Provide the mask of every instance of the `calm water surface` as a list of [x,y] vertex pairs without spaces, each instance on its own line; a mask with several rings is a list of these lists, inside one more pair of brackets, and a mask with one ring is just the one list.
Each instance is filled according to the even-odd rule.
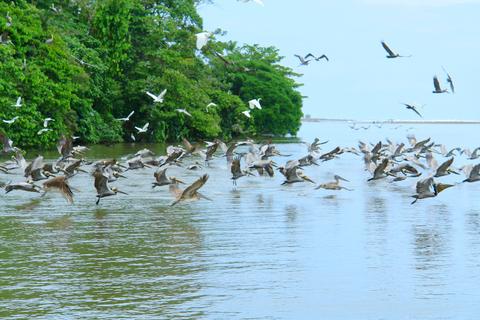
[[[237,189],[233,189],[225,158],[216,158],[208,169],[194,172],[172,167],[168,173],[191,183],[204,171],[211,175],[202,192],[214,202],[202,200],[171,207],[172,198],[166,188],[151,189],[154,168],[127,172],[128,179],[113,183],[130,194],[105,199],[96,207],[92,177],[81,173],[70,181],[75,190],[75,205],[68,205],[60,195],[52,194],[40,199],[37,195],[15,192],[0,196],[0,318],[5,319],[477,319],[480,315],[480,183],[460,185],[449,189],[436,198],[410,205],[415,180],[408,180],[395,184],[384,181],[369,182],[360,157],[346,153],[338,159],[304,170],[317,183],[330,181],[334,173],[351,180],[344,184],[355,191],[313,190],[312,184],[281,186],[282,178],[247,177],[239,180]],[[337,146],[356,146],[358,139],[375,142],[386,137],[398,142],[404,141],[407,131],[421,138],[430,137],[451,147],[458,145],[472,149],[480,145],[480,141],[471,135],[480,128],[473,125],[393,125],[353,131],[344,123],[305,123],[299,135],[308,142],[317,136],[330,142],[322,148],[325,152]],[[95,147],[87,156],[93,159],[124,156],[145,146],[136,144],[113,147]],[[278,149],[296,159],[307,152],[304,144],[278,144]],[[441,182],[460,182],[462,176],[448,176]],[[474,163],[459,156],[454,164]],[[0,180],[7,181],[21,177],[1,175]],[[148,146],[160,154],[165,146]],[[290,158],[276,158],[275,162],[282,163]]]

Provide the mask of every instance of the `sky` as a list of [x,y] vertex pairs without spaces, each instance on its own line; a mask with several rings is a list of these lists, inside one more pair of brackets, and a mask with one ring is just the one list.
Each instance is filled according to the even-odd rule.
[[[480,0],[338,0],[334,1],[312,0],[263,0],[264,7],[252,2],[246,3],[234,0],[218,0],[211,4],[202,4],[198,9],[204,20],[204,30],[211,31],[220,28],[228,33],[218,40],[234,40],[243,43],[277,47],[285,58],[281,63],[304,75],[298,79],[304,86],[299,89],[305,97],[303,111],[313,117],[352,119],[358,120],[419,119],[417,115],[404,107],[401,103],[412,103],[424,107],[418,109],[426,120],[445,119],[480,120],[478,77],[480,69]],[[437,74],[443,87],[447,85],[443,66],[454,79],[455,94],[433,94],[433,76]],[[330,63],[324,60],[301,67],[294,54],[304,55],[311,52],[316,55],[326,54],[330,59]],[[381,44],[382,39],[400,55],[413,55],[409,58],[387,59]]]

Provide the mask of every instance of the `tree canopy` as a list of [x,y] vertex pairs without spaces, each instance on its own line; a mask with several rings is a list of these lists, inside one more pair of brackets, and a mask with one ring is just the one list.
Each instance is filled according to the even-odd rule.
[[[233,138],[244,135],[266,134],[281,135],[297,133],[300,125],[302,101],[295,78],[299,76],[280,64],[282,58],[276,48],[247,45],[240,46],[234,42],[223,42],[218,40],[224,33],[220,30],[214,31],[207,45],[200,50],[196,48],[196,34],[202,31],[202,21],[194,0],[89,0],[67,1],[40,0],[34,1],[19,0],[0,2],[0,120],[18,119],[12,123],[0,122],[0,129],[14,141],[17,146],[28,147],[53,146],[61,134],[78,136],[83,143],[110,143],[130,140],[131,134],[137,134],[135,127],[150,123],[148,132],[137,135],[137,140],[152,141],[176,140],[186,137],[194,140],[218,137]],[[242,112],[248,110],[248,100],[261,98],[262,110],[253,109],[249,119]],[[145,91],[158,94],[167,88],[163,103],[154,103]],[[45,118],[53,118],[46,129],[39,134]],[[135,111],[129,121],[123,122],[115,119],[127,116],[131,111]],[[21,107],[14,106],[18,97],[22,98]],[[181,113],[176,109],[186,109],[192,116]]]

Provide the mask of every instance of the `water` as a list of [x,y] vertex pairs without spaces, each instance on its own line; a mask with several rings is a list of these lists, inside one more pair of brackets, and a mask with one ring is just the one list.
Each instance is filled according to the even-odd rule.
[[[339,159],[304,169],[305,173],[318,183],[329,181],[336,172],[351,181],[343,184],[355,191],[339,191],[313,190],[311,183],[281,186],[282,178],[245,177],[239,180],[237,189],[233,189],[225,159],[217,158],[206,171],[211,175],[202,192],[214,202],[202,200],[170,207],[172,198],[165,188],[151,189],[154,168],[127,172],[129,178],[113,184],[130,194],[103,199],[97,207],[92,178],[82,173],[71,180],[75,193],[75,205],[69,205],[60,195],[52,194],[40,199],[37,195],[15,192],[0,197],[0,319],[358,319],[476,319],[480,313],[480,204],[477,200],[480,183],[458,185],[445,191],[436,198],[423,200],[410,206],[415,180],[392,184],[387,181],[366,182],[369,176],[363,169],[361,157],[345,153]],[[415,125],[372,127],[368,130],[353,131],[344,123],[305,123],[299,135],[309,142],[316,136],[330,141],[322,150],[328,151],[337,145],[354,147],[359,139],[375,142],[386,137],[403,142],[407,131],[421,138],[430,136],[448,147],[461,146],[473,148],[480,144],[471,134],[479,129],[474,125]],[[114,148],[96,147],[88,154],[91,158],[120,157],[144,147],[140,145],[122,145]],[[278,149],[296,159],[306,153],[305,145],[294,144],[278,144]],[[202,172],[170,168],[168,173],[188,182],[194,181]],[[441,182],[461,181],[463,176],[447,176]],[[471,162],[460,157],[454,161],[457,166]],[[164,145],[150,146],[156,152],[164,151]],[[289,158],[276,158],[279,164]],[[2,175],[4,182],[13,177]]]

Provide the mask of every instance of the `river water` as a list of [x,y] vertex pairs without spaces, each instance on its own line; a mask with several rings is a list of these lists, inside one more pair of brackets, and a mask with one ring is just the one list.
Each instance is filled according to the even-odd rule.
[[[351,154],[344,154],[338,159],[305,169],[305,173],[318,183],[329,181],[335,173],[351,181],[343,184],[354,191],[314,190],[310,183],[281,186],[282,177],[243,177],[233,189],[225,158],[218,157],[204,170],[193,172],[171,166],[168,173],[191,183],[205,171],[211,176],[202,191],[214,201],[203,200],[171,206],[172,198],[167,189],[151,189],[154,168],[127,172],[128,179],[113,183],[129,194],[103,199],[97,207],[92,177],[82,172],[70,180],[75,194],[75,204],[69,205],[59,194],[50,194],[43,198],[28,193],[14,192],[0,196],[0,319],[477,319],[480,315],[480,227],[480,183],[462,184],[446,190],[436,198],[423,200],[411,205],[415,179],[392,184],[387,179],[366,183],[370,175],[364,170],[361,158]],[[387,137],[395,141],[405,141],[406,133],[415,133],[418,139],[429,137],[450,147],[459,146],[475,149],[480,143],[471,133],[478,132],[478,125],[373,125],[367,130],[351,130],[346,123],[304,123],[299,136],[308,142],[317,136],[330,142],[322,148],[325,152],[337,146],[356,146],[359,139],[374,142]],[[125,144],[113,147],[94,146],[87,156],[92,159],[126,156],[145,146]],[[306,147],[300,143],[276,144],[279,151],[292,157],[275,157],[277,164],[305,155]],[[441,182],[460,182],[464,176],[447,176]],[[458,156],[455,165],[475,162]],[[159,155],[165,148],[161,145],[149,145]],[[21,179],[18,175],[0,177],[4,181]]]

